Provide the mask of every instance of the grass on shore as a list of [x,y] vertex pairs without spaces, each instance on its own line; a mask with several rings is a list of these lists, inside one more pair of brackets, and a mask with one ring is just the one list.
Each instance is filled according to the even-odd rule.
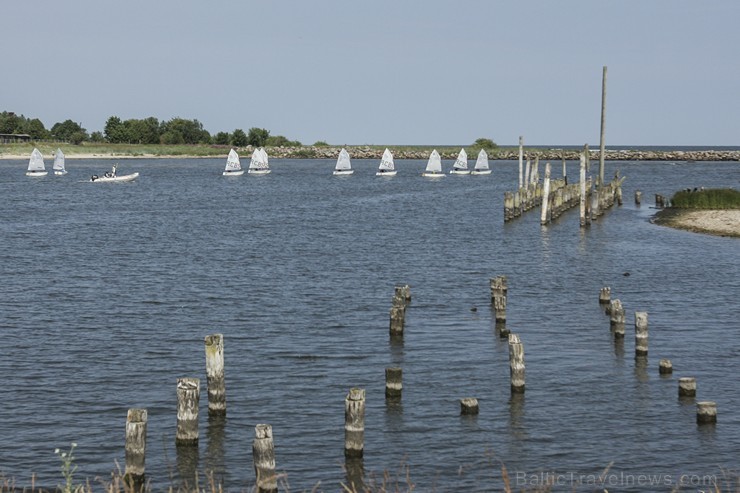
[[740,191],[732,189],[707,189],[703,190],[692,191],[686,190],[675,193],[671,199],[671,206],[675,208],[686,209],[740,209]]

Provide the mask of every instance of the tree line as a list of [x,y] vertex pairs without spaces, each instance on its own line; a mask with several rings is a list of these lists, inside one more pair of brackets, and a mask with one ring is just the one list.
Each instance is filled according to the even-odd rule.
[[34,140],[54,140],[72,143],[77,145],[86,142],[102,143],[155,144],[215,144],[241,147],[249,145],[256,146],[301,146],[300,141],[292,141],[282,135],[272,136],[267,129],[254,127],[246,131],[237,128],[232,132],[221,132],[211,135],[197,119],[190,120],[178,117],[165,121],[160,121],[155,117],[123,120],[116,116],[109,117],[102,132],[97,131],[90,133],[80,124],[69,119],[63,122],[55,123],[48,131],[39,118],[32,119],[4,110],[0,115],[0,134],[27,134]]

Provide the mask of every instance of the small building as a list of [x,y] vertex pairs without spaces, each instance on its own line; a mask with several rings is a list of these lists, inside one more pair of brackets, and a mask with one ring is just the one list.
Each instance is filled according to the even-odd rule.
[[8,134],[0,133],[0,143],[22,143],[31,141],[31,136],[27,134]]

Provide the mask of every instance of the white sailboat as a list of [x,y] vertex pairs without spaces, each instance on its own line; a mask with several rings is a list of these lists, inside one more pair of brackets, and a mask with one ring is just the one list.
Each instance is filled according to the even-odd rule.
[[244,171],[241,166],[238,154],[234,149],[231,149],[228,155],[226,164],[225,169],[223,172],[223,176],[239,176],[243,175]]
[[65,167],[65,155],[59,147],[55,154],[53,166],[53,170],[55,175],[64,175],[68,173]]
[[422,176],[432,178],[444,177],[445,176],[442,172],[441,156],[435,148],[431,153],[425,170]]
[[333,175],[351,175],[355,171],[351,167],[350,156],[346,149],[342,148],[339,154],[334,170]]
[[45,166],[42,154],[37,148],[34,148],[31,154],[28,167],[26,174],[28,176],[45,176],[49,173],[45,170]]
[[491,174],[488,161],[488,156],[485,150],[481,149],[478,155],[475,166],[470,175],[486,175]]
[[393,156],[390,150],[386,148],[383,154],[376,176],[384,176],[389,177],[396,176],[396,172],[394,164]]
[[465,175],[470,174],[470,170],[468,169],[467,158],[467,154],[465,150],[461,149],[450,173],[450,174],[454,174]]
[[253,152],[248,171],[249,174],[258,174],[262,175],[270,173],[268,156],[266,152],[263,148],[258,148]]

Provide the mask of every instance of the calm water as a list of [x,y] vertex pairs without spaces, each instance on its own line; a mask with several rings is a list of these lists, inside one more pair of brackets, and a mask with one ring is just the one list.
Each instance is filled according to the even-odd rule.
[[[400,161],[395,179],[375,178],[376,161],[353,161],[355,176],[332,177],[333,161],[273,160],[271,176],[222,178],[223,160],[122,160],[118,173],[142,172],[132,184],[91,184],[84,180],[111,167],[112,161],[68,160],[68,176],[25,177],[26,161],[0,161],[0,330],[5,344],[0,364],[0,472],[28,485],[34,472],[40,485],[61,483],[55,449],[77,442],[78,477],[108,477],[118,462],[123,468],[126,409],[139,406],[149,410],[147,473],[158,490],[175,483],[191,469],[214,470],[230,490],[243,490],[254,483],[251,447],[256,423],[272,423],[278,470],[285,473],[292,490],[338,491],[343,480],[344,398],[350,387],[365,387],[367,394],[364,470],[368,475],[407,466],[418,491],[501,491],[501,462],[517,487],[536,482],[535,475],[598,475],[611,464],[609,491],[669,491],[673,486],[649,487],[628,485],[628,477],[648,474],[675,481],[681,474],[722,476],[723,468],[737,472],[740,453],[740,241],[666,229],[649,223],[654,194],[695,186],[739,186],[739,163],[606,163],[609,177],[617,166],[625,177],[625,206],[613,209],[584,232],[579,229],[577,207],[542,229],[537,210],[510,224],[503,224],[503,193],[517,183],[517,162],[492,162],[493,175],[422,180],[423,161]],[[507,344],[494,333],[489,297],[489,277],[508,275],[508,326],[520,335],[525,347],[527,389],[524,398],[510,399]],[[199,454],[177,453],[175,445],[177,377],[202,378]],[[226,422],[208,421],[203,337],[216,332],[224,333],[228,411]],[[699,400],[716,400],[719,418],[716,427],[696,427],[694,402],[677,399],[678,377],[696,376]],[[403,344],[389,341],[388,314],[395,283],[413,287]],[[615,345],[597,298],[603,285],[624,303],[627,315],[626,341]],[[650,354],[645,366],[634,361],[634,311],[649,312]],[[402,366],[404,389],[402,404],[385,403],[384,368]],[[477,396],[481,410],[475,419],[459,416],[459,398]],[[657,374],[659,358],[671,358],[675,371],[668,379]],[[634,190],[643,190],[643,206],[633,205]],[[568,175],[577,178],[577,163],[569,162]]]

